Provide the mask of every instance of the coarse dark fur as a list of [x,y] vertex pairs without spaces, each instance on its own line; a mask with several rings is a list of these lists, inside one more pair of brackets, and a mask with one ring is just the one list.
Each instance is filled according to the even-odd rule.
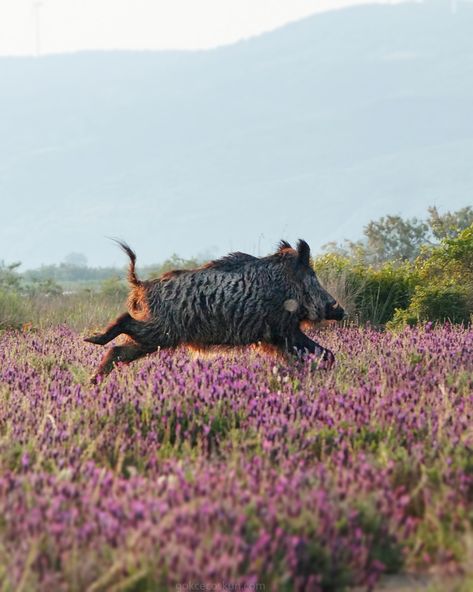
[[135,271],[136,255],[127,244],[117,241],[130,258],[128,277],[131,289],[128,301],[128,313],[123,314],[102,333],[86,338],[88,342],[104,345],[122,333],[130,338],[125,344],[114,346],[106,353],[94,378],[109,373],[116,362],[130,362],[160,348],[172,348],[186,343],[201,349],[210,346],[243,346],[260,342],[284,352],[299,355],[307,352],[316,354],[330,366],[334,363],[334,355],[302,333],[301,326],[308,321],[314,322],[326,319],[339,320],[345,315],[343,309],[319,283],[310,261],[310,249],[306,241],[300,240],[295,250],[285,241],[281,241],[275,254],[260,258],[237,252],[193,270],[178,270],[166,273],[159,278],[147,281],[138,280]]

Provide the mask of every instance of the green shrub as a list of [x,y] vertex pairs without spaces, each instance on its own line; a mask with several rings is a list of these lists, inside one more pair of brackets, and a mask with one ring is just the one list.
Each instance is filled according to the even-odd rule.
[[438,246],[424,247],[414,262],[388,262],[376,267],[368,265],[360,260],[337,253],[330,253],[318,258],[313,263],[322,283],[345,307],[352,319],[361,323],[386,324],[393,327],[429,321],[436,322],[469,323],[473,312],[473,225],[466,228],[453,237],[445,237]]
[[119,277],[112,277],[104,280],[101,285],[100,289],[100,293],[103,297],[107,298],[108,297],[114,300],[120,299],[121,300],[125,300],[129,292],[129,288],[123,279]]
[[20,291],[21,287],[21,277],[18,273],[17,270],[20,265],[21,264],[17,262],[12,264],[7,265],[2,261],[0,261],[0,290],[5,291]]
[[57,296],[62,295],[63,289],[55,280],[51,279],[46,279],[42,280],[35,280],[21,287],[21,292],[31,297],[41,295],[53,296]]
[[470,323],[473,312],[473,225],[460,232],[454,238],[448,237],[444,238],[438,246],[423,249],[421,255],[416,259],[414,266],[416,273],[416,286],[408,306],[396,312],[389,326],[399,326],[429,321],[435,322]]
[[420,279],[422,283],[445,281],[455,281],[466,287],[468,291],[473,292],[473,225],[464,230],[455,237],[442,240],[441,244],[435,247],[429,248],[424,248],[421,254],[417,259],[415,263],[419,273]]
[[0,330],[9,329],[16,329],[20,328],[31,320],[31,308],[27,299],[15,292],[3,289],[0,289]]
[[415,292],[407,308],[403,310],[401,309],[396,310],[392,320],[388,323],[388,327],[393,327],[405,325],[413,325],[420,323],[429,321],[437,323],[442,323],[448,321],[452,323],[462,323],[466,324],[470,322],[471,310],[468,299],[468,292],[463,288],[453,283],[450,285],[439,286],[431,285],[420,285],[416,287]]

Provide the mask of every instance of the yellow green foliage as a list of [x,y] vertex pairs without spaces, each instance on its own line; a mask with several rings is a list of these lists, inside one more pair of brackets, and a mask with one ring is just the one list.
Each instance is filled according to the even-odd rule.
[[473,224],[462,231],[454,238],[444,238],[438,246],[424,250],[414,263],[417,276],[417,282],[409,306],[404,309],[398,309],[392,319],[391,326],[410,324],[429,321],[438,322],[466,323],[470,322],[473,311]]
[[329,253],[316,259],[314,263],[314,267],[325,287],[335,295],[346,308],[354,320],[362,323],[387,324],[391,327],[430,321],[436,322],[469,323],[473,312],[473,224],[452,237],[445,237],[439,245],[423,248],[420,255],[412,262],[386,262],[376,267],[364,263],[361,259],[353,258],[337,253]]

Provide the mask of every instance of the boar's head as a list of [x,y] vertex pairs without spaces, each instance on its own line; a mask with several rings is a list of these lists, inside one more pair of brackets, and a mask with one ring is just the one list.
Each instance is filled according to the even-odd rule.
[[298,276],[300,280],[302,292],[302,305],[307,319],[314,322],[325,320],[342,320],[345,316],[345,312],[332,295],[327,292],[321,285],[315,273],[311,264],[310,249],[309,245],[303,240],[299,240],[297,247],[297,260]]

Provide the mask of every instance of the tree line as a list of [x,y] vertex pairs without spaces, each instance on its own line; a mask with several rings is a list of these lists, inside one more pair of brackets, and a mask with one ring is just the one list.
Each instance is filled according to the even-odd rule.
[[[428,208],[426,219],[406,218],[396,215],[389,215],[368,223],[364,228],[362,238],[355,242],[347,240],[341,244],[331,243],[324,246],[324,252],[314,258],[314,267],[326,288],[338,298],[351,315],[351,322],[364,323],[393,327],[428,321],[466,323],[471,322],[473,313],[473,208],[468,206],[457,211],[442,214],[434,207]],[[106,307],[108,302],[120,307],[128,292],[125,277],[125,268],[104,267],[100,268],[89,267],[83,254],[72,253],[59,265],[42,266],[38,269],[19,272],[19,263],[0,263],[0,327],[21,325],[41,300],[43,308],[48,298],[50,311],[57,310],[59,300],[63,300],[71,293],[77,297],[74,310],[88,302],[91,309],[97,305],[97,295]],[[198,258],[185,259],[175,254],[162,263],[140,268],[140,274],[145,278],[156,277],[172,269],[194,268],[205,262]]]

